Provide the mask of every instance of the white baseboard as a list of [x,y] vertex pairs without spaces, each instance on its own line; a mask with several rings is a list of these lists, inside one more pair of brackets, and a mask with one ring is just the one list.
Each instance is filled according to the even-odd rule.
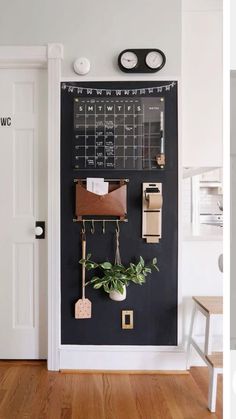
[[[157,370],[186,370],[186,353],[183,347],[170,347],[140,346],[96,346],[65,345],[61,345],[59,352],[60,352],[60,369],[97,370],[140,370],[144,371]],[[192,365],[206,365],[193,354],[193,360]]]

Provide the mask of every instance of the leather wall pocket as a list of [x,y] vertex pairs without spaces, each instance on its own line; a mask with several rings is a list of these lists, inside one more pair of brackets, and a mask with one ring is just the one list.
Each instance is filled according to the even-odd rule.
[[98,195],[86,190],[86,186],[85,186],[79,182],[76,185],[76,198],[75,213],[78,220],[82,220],[82,216],[109,216],[120,217],[120,219],[125,219],[127,211],[127,184],[117,185],[111,185],[109,188],[109,193],[102,195]]

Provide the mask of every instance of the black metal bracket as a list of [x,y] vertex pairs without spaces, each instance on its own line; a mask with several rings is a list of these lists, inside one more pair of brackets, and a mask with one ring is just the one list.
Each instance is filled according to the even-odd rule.
[[36,221],[35,226],[36,227],[41,227],[42,229],[42,233],[40,234],[36,234],[35,237],[37,239],[45,239],[45,221]]

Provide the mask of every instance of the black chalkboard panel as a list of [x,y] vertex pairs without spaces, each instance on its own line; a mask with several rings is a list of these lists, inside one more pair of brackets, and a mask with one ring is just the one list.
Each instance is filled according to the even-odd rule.
[[[61,98],[61,334],[62,344],[121,345],[177,345],[178,249],[178,134],[177,111],[177,83],[172,81],[158,82],[73,82],[62,83]],[[86,294],[92,302],[92,319],[74,320],[74,304],[81,295],[81,266],[77,263],[81,256],[81,243],[80,239],[81,223],[73,222],[75,203],[75,193],[74,178],[86,178],[84,177],[129,178],[127,223],[120,223],[121,233],[120,241],[122,262],[126,264],[137,259],[141,254],[147,262],[157,256],[160,272],[154,272],[144,286],[130,285],[127,290],[127,299],[122,302],[114,302],[102,291],[87,287]],[[90,168],[75,170],[73,159],[75,155],[75,135],[81,128],[76,126],[77,121],[75,104],[77,97],[90,100],[98,96],[98,100],[108,92],[109,100],[112,96],[116,100],[116,92],[121,91],[117,100],[124,96],[122,90],[131,93],[126,95],[130,99],[132,92],[137,90],[136,100],[163,98],[164,108],[165,167],[161,170],[152,170],[151,166],[143,167],[143,155],[135,169],[115,167]],[[141,205],[142,182],[162,182],[163,196],[163,204],[162,215],[163,219],[162,238],[159,244],[147,244],[141,237],[142,210]],[[115,253],[115,223],[106,223],[106,234],[102,234],[102,225],[97,222],[95,233],[91,234],[89,225],[87,225],[87,251],[92,253],[94,259],[99,262],[106,260],[114,261]],[[121,330],[121,310],[134,310],[134,330]],[[155,154],[160,151],[160,136],[157,138]],[[160,120],[156,127],[160,134]],[[87,274],[87,279],[92,275]]]

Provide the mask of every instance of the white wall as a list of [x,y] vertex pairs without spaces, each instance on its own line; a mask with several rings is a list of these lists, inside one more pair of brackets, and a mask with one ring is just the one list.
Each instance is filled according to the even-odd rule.
[[235,49],[236,41],[236,27],[235,23],[236,19],[236,4],[235,0],[231,0],[230,3],[230,60],[231,64],[230,67],[232,70],[236,70],[236,47]]
[[161,74],[166,75],[179,75],[181,62],[180,50],[181,22],[181,0],[98,0],[66,0],[42,0],[38,1],[26,0],[1,0],[0,29],[0,41],[1,45],[22,44],[46,44],[50,42],[60,42],[64,44],[65,56],[63,74],[67,76],[75,75],[71,66],[74,59],[79,56],[87,56],[91,61],[91,76],[113,76],[117,74],[122,75],[116,64],[117,57],[120,51],[126,48],[145,47],[159,47],[166,53],[167,63]]
[[[185,339],[186,339],[189,332],[190,318],[192,305],[191,298],[193,295],[198,296],[204,295],[209,296],[213,295],[217,296],[222,295],[223,279],[223,275],[218,268],[218,257],[222,251],[222,241],[200,241],[194,240],[192,241],[186,241],[183,243],[182,268],[182,279],[183,309],[184,317],[183,324],[183,328]],[[201,318],[197,324],[197,334],[201,334],[204,330],[204,323]],[[222,331],[222,323],[218,322],[215,327],[214,334],[219,335]]]
[[[183,122],[182,126],[183,166],[188,167],[201,167],[222,166],[222,92],[223,88],[222,73],[222,0],[182,0],[182,8],[182,102]],[[191,300],[191,295],[222,295],[223,289],[223,277],[218,268],[218,257],[222,252],[222,240],[207,241],[194,239],[183,242],[182,255],[182,275],[183,317],[183,328],[185,340],[188,336],[191,309],[192,305]],[[202,334],[204,322],[200,317],[197,326],[197,333]],[[214,333],[219,334],[222,330],[222,324],[218,321],[215,325]]]
[[183,0],[182,39],[183,37],[182,50],[183,110],[183,166],[189,167],[193,166],[222,166],[222,160],[222,73],[223,60],[222,47],[222,0]]

